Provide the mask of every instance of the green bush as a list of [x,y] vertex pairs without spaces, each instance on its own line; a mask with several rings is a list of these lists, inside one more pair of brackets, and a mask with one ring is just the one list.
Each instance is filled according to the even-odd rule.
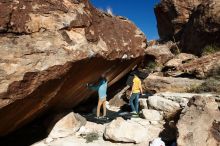
[[203,56],[206,55],[212,54],[216,52],[220,51],[220,47],[216,46],[218,45],[213,44],[211,45],[207,45],[203,50],[202,54]]
[[157,63],[154,61],[149,61],[147,64],[146,68],[151,69],[155,69],[157,67]]

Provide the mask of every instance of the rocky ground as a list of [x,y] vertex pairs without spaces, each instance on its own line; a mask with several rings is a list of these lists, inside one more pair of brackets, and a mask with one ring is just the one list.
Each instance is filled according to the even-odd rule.
[[[179,135],[178,142],[185,143],[189,142],[185,140],[184,135],[188,135],[193,129],[199,126],[198,132],[203,132],[204,135],[210,136],[205,138],[210,139],[210,143],[215,144],[218,142],[215,138],[218,134],[216,127],[210,131],[209,129],[216,120],[219,121],[219,112],[218,105],[213,97],[220,98],[220,97],[210,94],[201,94],[179,93],[170,93],[167,92],[163,93],[158,93],[148,98],[140,98],[141,110],[141,114],[139,118],[131,116],[128,111],[123,111],[118,107],[111,105],[108,106],[108,112],[109,120],[101,119],[95,119],[95,113],[80,116],[71,112],[61,118],[50,131],[48,137],[41,141],[32,145],[35,146],[54,146],[82,145],[100,145],[114,146],[112,145],[126,146],[135,145],[140,146],[149,145],[149,142],[158,137],[160,137],[168,144],[177,140],[177,134]],[[199,141],[200,138],[192,136],[190,143]],[[188,123],[193,122],[193,121],[197,122],[190,127],[192,128],[183,128],[183,125],[187,127]],[[205,142],[198,142],[204,145],[208,144]],[[182,113],[178,112],[180,109],[184,109]],[[149,108],[143,106],[141,105],[147,104]],[[187,106],[189,99],[191,104]],[[192,119],[186,119],[189,115]],[[208,117],[209,121],[203,120]],[[200,124],[207,126],[199,127]],[[207,113],[214,113],[211,115],[207,115]],[[197,117],[202,118],[199,121]],[[210,134],[212,133],[216,134],[213,136]],[[179,121],[175,121],[177,117]],[[169,115],[174,115],[173,117]]]

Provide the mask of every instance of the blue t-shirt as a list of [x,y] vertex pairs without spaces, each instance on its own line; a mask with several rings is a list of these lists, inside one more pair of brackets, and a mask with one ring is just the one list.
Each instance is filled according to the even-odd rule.
[[100,99],[105,99],[103,98],[107,97],[107,81],[103,80],[101,80],[97,86],[90,86],[91,89],[99,91],[98,92],[98,94]]

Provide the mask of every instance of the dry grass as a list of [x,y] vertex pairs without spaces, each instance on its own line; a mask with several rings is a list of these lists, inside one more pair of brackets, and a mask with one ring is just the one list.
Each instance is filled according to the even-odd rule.
[[212,54],[216,52],[219,52],[220,51],[220,47],[216,46],[218,45],[212,44],[210,45],[208,45],[203,49],[202,56]]

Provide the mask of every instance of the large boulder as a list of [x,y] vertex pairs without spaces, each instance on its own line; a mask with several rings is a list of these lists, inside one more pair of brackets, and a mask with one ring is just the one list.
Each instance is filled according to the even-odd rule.
[[157,23],[159,35],[162,40],[171,40],[175,39],[175,41],[180,42],[181,49],[186,52],[190,52],[196,54],[201,54],[202,50],[205,46],[214,44],[220,46],[220,17],[219,8],[220,4],[219,0],[186,0],[182,1],[176,0],[162,0],[155,8],[155,14],[157,18]]
[[86,125],[86,119],[78,114],[76,114],[72,112],[71,112],[67,114],[65,113],[60,113],[56,115],[55,115],[50,123],[48,130],[49,134],[47,138],[48,140],[51,139],[51,140],[54,139],[59,138],[66,137],[72,134],[73,134],[78,131],[81,127]]
[[201,146],[210,146],[219,145],[220,143],[220,136],[219,128],[220,114],[217,103],[216,103],[214,98],[210,97],[194,96],[190,101],[187,107],[183,110],[177,125],[178,130],[179,134],[177,141],[178,145],[181,146],[191,145],[194,146],[200,145]]
[[[203,53],[204,46],[205,47],[211,46],[220,47],[220,12],[219,14],[220,8],[220,1],[218,0],[208,0],[210,1],[203,0],[203,3],[196,8],[192,14],[185,28],[183,35],[181,39],[181,48],[183,48],[183,51],[187,52],[191,52],[199,55]],[[219,51],[220,49],[214,48],[212,49],[216,49]]]
[[[163,93],[158,93],[153,96],[158,96],[166,99],[171,100],[175,102],[179,103],[182,108],[186,107],[190,99],[194,96],[201,96],[199,95],[206,97],[215,96],[215,95],[207,93],[198,94],[194,93],[182,93],[166,92],[161,92]],[[217,100],[217,95],[216,98]]]
[[[179,78],[172,77],[168,77],[160,76],[152,74],[151,73],[143,82],[143,89],[147,91],[162,92],[178,92],[182,93],[183,92],[188,92],[192,87],[196,88],[195,87],[201,86],[200,85],[205,82],[203,80],[193,79],[185,78],[177,77]],[[175,74],[177,74],[176,71]]]
[[158,44],[150,46],[147,47],[146,51],[146,55],[153,56],[155,59],[156,63],[162,65],[166,63],[168,61],[174,57],[173,53],[171,51],[171,47],[174,45],[170,43],[165,43],[167,44]]
[[112,140],[118,142],[123,142],[140,143],[146,141],[148,138],[149,131],[143,126],[137,123],[138,122],[130,121],[126,121],[122,118],[117,118],[117,119],[113,121],[108,125],[107,125],[104,133],[104,137],[107,139]]
[[173,0],[161,0],[161,1],[155,8],[155,13],[157,20],[158,31],[161,39],[166,39],[170,40],[174,37],[178,38],[177,36],[181,33],[184,26],[188,21],[189,18],[192,13],[193,9],[199,5],[203,0],[187,0],[183,1]]
[[101,74],[106,73],[110,86],[131,70],[141,59],[138,57],[144,55],[144,50],[146,47],[146,39],[142,32],[130,21],[121,17],[114,17],[106,13],[101,12],[92,6],[88,0],[73,1],[71,0],[40,0],[34,1],[18,0],[16,1],[2,1],[0,5],[0,30],[1,34],[0,39],[0,52],[1,56],[0,63],[0,117],[2,117],[0,121],[0,135],[4,135],[29,122],[49,109],[56,109],[71,108],[77,105],[82,101],[87,99],[93,92],[86,88],[86,83],[94,82],[99,78]]
[[167,118],[175,116],[181,109],[180,105],[178,105],[180,104],[176,102],[162,97],[155,95],[156,96],[151,96],[148,98],[149,106],[150,107],[157,110],[162,111],[165,113],[165,117]]

